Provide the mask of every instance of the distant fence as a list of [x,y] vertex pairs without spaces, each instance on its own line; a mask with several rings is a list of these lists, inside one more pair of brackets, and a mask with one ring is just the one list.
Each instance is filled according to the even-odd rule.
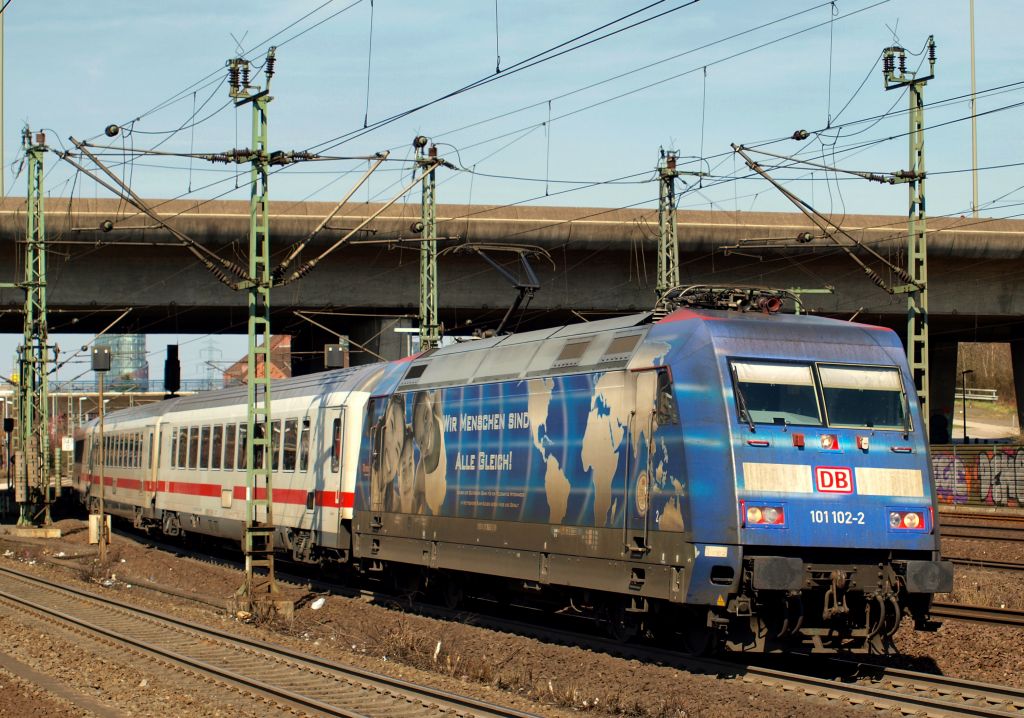
[[933,445],[931,449],[933,472],[935,478],[938,501],[942,503],[999,507],[1024,507],[1024,446],[1016,445]]

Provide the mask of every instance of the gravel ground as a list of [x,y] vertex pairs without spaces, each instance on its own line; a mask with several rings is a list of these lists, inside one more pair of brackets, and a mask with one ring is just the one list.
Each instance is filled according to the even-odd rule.
[[[869,710],[787,693],[740,680],[690,674],[679,670],[564,647],[455,622],[408,614],[356,598],[329,596],[321,610],[312,610],[307,596],[300,601],[292,626],[259,627],[239,622],[228,612],[141,589],[131,581],[146,580],[218,600],[230,596],[242,580],[239,570],[146,547],[140,540],[115,536],[111,553],[116,581],[107,589],[97,583],[104,573],[88,566],[95,548],[87,546],[80,522],[63,522],[66,538],[48,543],[0,541],[0,548],[13,552],[6,560],[26,563],[36,557],[32,570],[63,577],[69,583],[87,583],[92,590],[116,592],[119,598],[337,660],[547,716],[566,716],[586,712],[596,715],[661,716],[740,716],[815,715],[825,710],[837,715],[872,715]],[[887,660],[898,665],[990,682],[1024,685],[1024,631],[949,621],[937,633],[916,633],[906,623],[896,636],[901,655]],[[1006,572],[957,568],[955,601],[990,605],[1021,600],[1020,577]],[[63,559],[82,554],[85,566],[74,572],[44,564],[42,552]],[[967,556],[975,543],[992,550],[988,541],[946,545],[949,552]],[[87,661],[87,657],[55,649],[65,662]],[[178,715],[203,715],[190,706]],[[131,678],[118,685],[131,687]]]
[[0,718],[47,718],[53,716],[77,716],[85,718],[93,714],[83,713],[80,708],[53,695],[44,689],[24,680],[0,668]]

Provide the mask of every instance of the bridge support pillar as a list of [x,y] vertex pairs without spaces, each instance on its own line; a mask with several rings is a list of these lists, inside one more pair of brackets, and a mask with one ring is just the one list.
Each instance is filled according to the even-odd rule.
[[[417,333],[396,332],[395,329],[408,329],[417,325],[412,317],[397,316],[395,317],[380,317],[363,320],[353,326],[352,364],[365,364],[384,360],[391,361],[407,356],[410,352],[411,343]],[[363,346],[357,346],[356,342]]]
[[929,424],[929,439],[931,443],[940,444],[950,443],[951,438],[955,405],[955,397],[957,374],[958,343],[954,342],[939,343],[933,341],[930,346],[929,357],[930,370],[928,378],[930,402],[925,407]]
[[324,347],[328,344],[334,344],[338,342],[337,336],[312,324],[304,323],[293,331],[292,338],[291,362],[292,376],[298,376],[323,371],[325,367],[324,362]]
[[1016,340],[1010,342],[1011,352],[1011,361],[1015,392],[1018,432],[1024,427],[1024,340]]

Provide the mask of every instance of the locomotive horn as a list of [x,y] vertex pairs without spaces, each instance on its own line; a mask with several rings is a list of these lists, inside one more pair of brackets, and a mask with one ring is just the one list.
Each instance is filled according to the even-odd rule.
[[758,309],[766,313],[776,313],[782,308],[783,304],[782,300],[776,296],[767,296],[765,297],[759,297],[756,302],[756,305]]

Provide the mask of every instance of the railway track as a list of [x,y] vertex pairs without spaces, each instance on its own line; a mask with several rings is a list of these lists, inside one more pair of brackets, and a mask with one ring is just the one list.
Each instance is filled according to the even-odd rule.
[[965,557],[950,557],[946,556],[945,558],[949,560],[956,565],[1011,571],[1024,571],[1024,563],[1002,561],[983,559],[977,559]]
[[[429,604],[407,604],[416,613],[465,622],[469,618],[474,625],[533,638],[546,642],[578,647],[651,663],[670,665],[693,672],[714,674],[846,703],[869,706],[880,711],[927,716],[1003,716],[1024,713],[1024,690],[858,662],[820,657],[787,662],[794,670],[780,670],[777,656],[767,656],[755,661],[739,661],[690,657],[678,652],[644,645],[624,644],[596,637],[590,633],[567,630],[531,621],[519,621],[488,613],[467,613],[465,609],[449,610]],[[146,611],[140,611],[143,621],[157,623],[166,620],[182,633],[205,632],[209,630]],[[316,672],[325,662],[285,651],[275,657],[275,662],[312,662]],[[968,615],[969,607],[954,606],[949,613],[935,614],[954,619],[993,621],[978,614]],[[520,716],[525,714],[488,707],[493,712],[473,712],[464,708],[457,714],[469,716]],[[396,606],[396,596],[365,591],[360,592],[364,597]],[[386,709],[378,713],[326,713],[330,715],[431,715],[419,712],[399,713]],[[244,651],[264,650],[265,644],[243,640]],[[4,594],[5,574],[16,573],[0,569],[0,599]],[[321,583],[317,588],[337,591],[339,587]],[[267,687],[265,680],[249,681],[262,689]],[[225,637],[221,632],[211,631],[215,638]],[[376,677],[388,682],[402,683],[386,677]],[[391,693],[386,685],[382,690]]]
[[1011,542],[1024,542],[1024,526],[988,526],[964,523],[951,524],[943,523],[940,526],[940,534],[942,538],[954,538]]
[[304,714],[365,718],[398,716],[409,718],[455,715],[476,718],[528,718],[530,714],[377,674],[209,628],[160,613],[133,607],[95,594],[53,584],[18,571],[0,567],[0,601],[4,604],[129,648],[155,656],[159,660],[244,692],[256,694],[281,706],[283,711],[298,711]]
[[[482,614],[473,614],[471,618],[474,625],[536,638],[543,641],[584,648],[641,661],[672,666],[692,672],[729,677],[848,704],[867,706],[892,715],[910,715],[943,718],[950,716],[1006,716],[1024,713],[1024,689],[994,685],[947,676],[930,674],[855,661],[818,656],[792,659],[770,655],[751,660],[744,656],[735,660],[686,656],[677,652],[644,645],[624,644],[579,633]],[[428,605],[423,612],[442,617],[452,612]],[[794,670],[783,670],[772,664],[790,665]],[[459,614],[464,621],[467,617],[464,611]]]
[[980,622],[984,623],[1024,627],[1024,611],[1013,609],[1006,609],[940,602],[933,602],[931,612],[933,618],[945,618]]

